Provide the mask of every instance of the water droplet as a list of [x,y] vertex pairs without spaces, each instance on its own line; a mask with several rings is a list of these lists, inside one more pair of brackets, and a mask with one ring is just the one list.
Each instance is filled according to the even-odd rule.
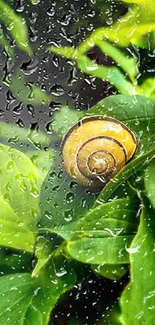
[[64,93],[65,92],[62,86],[57,84],[53,85],[55,86],[52,86],[50,91],[52,95],[57,96],[62,96]]

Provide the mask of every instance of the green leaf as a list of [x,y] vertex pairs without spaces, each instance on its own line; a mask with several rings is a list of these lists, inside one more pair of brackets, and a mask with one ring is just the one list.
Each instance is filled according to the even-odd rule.
[[38,87],[30,83],[26,82],[25,83],[24,76],[20,71],[18,74],[12,75],[8,85],[6,81],[6,83],[9,87],[14,96],[21,102],[27,105],[27,104],[31,104],[35,106],[42,105],[44,105],[50,102],[51,98],[45,91]]
[[14,149],[1,144],[0,147],[0,159],[1,163],[0,168],[0,199],[1,213],[0,217],[1,221],[0,238],[0,245],[11,247],[26,251],[33,252],[36,233],[36,224],[40,216],[39,201],[39,192],[41,185],[41,178],[36,168],[28,157],[22,153]]
[[130,244],[136,232],[137,226],[138,218],[137,212],[138,206],[136,201],[125,198],[127,199],[119,199],[100,206],[95,209],[93,209],[82,218],[78,220],[73,230],[75,235],[71,237],[67,244],[67,249],[69,254],[75,259],[79,261],[84,263],[95,264],[126,264],[129,262],[127,248]]
[[83,112],[71,109],[70,108],[66,106],[62,106],[60,110],[55,113],[54,112],[54,117],[52,121],[51,128],[62,137],[63,136],[67,133],[68,129],[72,127],[73,125],[77,123],[79,119],[83,116]]
[[76,280],[76,276],[74,271],[71,266],[64,258],[57,257],[53,259],[39,275],[37,278],[33,277],[29,274],[26,273],[22,274],[13,274],[6,276],[0,277],[0,285],[1,289],[0,300],[0,324],[3,325],[9,324],[8,325],[16,324],[19,325],[47,325],[49,322],[50,314],[56,303],[59,298],[63,293],[72,288]]
[[5,276],[0,277],[0,285],[1,289],[0,300],[0,324],[2,325],[6,325],[6,324],[10,325],[14,324],[18,325],[22,325],[23,324],[23,320],[27,309],[32,299],[34,292],[33,280],[29,274],[23,273],[25,274],[16,274]]
[[89,210],[92,206],[95,199],[95,195],[83,187],[77,184],[74,180],[70,178],[62,168],[62,160],[61,153],[58,151],[54,162],[52,167],[47,176],[43,184],[41,192],[41,213],[42,217],[40,221],[40,226],[46,228],[50,231],[54,233],[62,234],[66,237],[65,233],[69,232],[69,236],[72,227],[72,223],[82,214]]
[[141,219],[137,234],[134,239],[129,249],[130,261],[130,275],[131,277],[129,285],[125,289],[120,300],[121,307],[122,311],[121,321],[123,325],[134,324],[139,325],[144,324],[146,325],[155,324],[154,311],[155,302],[154,281],[155,274],[154,267],[155,254],[154,249],[155,220],[154,215],[154,211],[151,207],[147,199],[144,197],[143,204],[143,210],[141,214]]
[[[112,26],[108,27],[103,27],[99,28],[92,32],[90,36],[85,39],[78,47],[78,51],[82,54],[86,53],[89,49],[95,46],[98,40],[106,39],[114,43],[123,47],[127,47],[130,43],[144,45],[143,36],[151,32],[155,31],[155,27],[154,23],[155,17],[155,9],[154,0],[144,1],[137,5],[131,7],[127,14],[117,20]],[[139,0],[135,0],[134,3]],[[145,14],[147,10],[147,15]]]
[[55,306],[57,302],[61,295],[67,291],[73,288],[76,281],[76,275],[73,268],[71,263],[64,258],[58,255],[51,259],[44,269],[42,269],[37,278],[37,283],[36,290],[34,293],[33,298],[25,316],[24,325],[48,325],[50,316],[52,310]]
[[100,49],[103,53],[111,57],[118,65],[120,67],[126,72],[131,79],[132,81],[135,76],[136,76],[138,72],[137,61],[135,58],[127,56],[121,51],[111,44],[103,40],[97,40],[96,44]]
[[7,30],[11,35],[13,39],[15,39],[16,42],[19,48],[26,52],[30,55],[32,55],[32,51],[29,44],[28,39],[28,31],[26,23],[24,19],[19,15],[15,13],[13,9],[4,2],[1,0],[0,1],[0,21],[2,21],[4,23]]
[[153,158],[148,165],[145,171],[145,175],[144,179],[145,183],[146,193],[154,209],[155,209],[155,158]]
[[[50,47],[50,51],[59,54],[76,61],[77,65],[81,71],[89,75],[92,75],[107,81],[114,85],[120,92],[121,93],[127,95],[131,95],[136,94],[136,90],[134,86],[128,81],[126,79],[125,75],[116,67],[107,67],[100,65],[99,65],[91,60],[85,55],[81,54],[80,51],[75,50],[72,48],[64,48]],[[123,66],[124,67],[129,66],[130,68],[129,70],[127,68],[125,69],[129,71],[130,70],[130,75],[134,76],[133,75],[133,65],[131,70],[131,61],[130,60],[130,64],[126,65],[127,63],[127,58],[125,58],[122,53],[121,57],[121,59],[123,55],[123,61],[121,61]],[[108,53],[112,51],[111,47],[113,46],[107,43],[106,47],[108,52]],[[115,58],[118,58],[118,50],[114,48],[114,54],[111,56],[115,56]],[[102,45],[98,40],[98,42],[103,49],[104,45]]]

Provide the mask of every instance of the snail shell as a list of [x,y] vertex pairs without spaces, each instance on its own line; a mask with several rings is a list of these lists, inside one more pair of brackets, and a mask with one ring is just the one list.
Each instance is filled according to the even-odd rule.
[[103,187],[107,181],[115,175],[133,156],[138,146],[138,142],[133,132],[121,122],[113,118],[101,116],[93,116],[85,118],[80,121],[70,129],[64,138],[62,143],[63,153],[63,161],[64,167],[69,175],[75,179],[79,183],[85,186],[96,187]]

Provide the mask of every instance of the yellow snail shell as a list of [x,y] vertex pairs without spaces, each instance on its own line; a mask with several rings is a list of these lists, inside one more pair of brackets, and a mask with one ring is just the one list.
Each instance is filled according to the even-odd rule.
[[93,116],[84,118],[71,128],[63,139],[62,148],[63,146],[63,161],[64,167],[69,175],[75,179],[79,183],[85,186],[95,187],[96,186],[103,187],[107,181],[120,171],[120,170],[133,156],[138,146],[138,142],[133,132],[121,122],[111,117],[97,116]]

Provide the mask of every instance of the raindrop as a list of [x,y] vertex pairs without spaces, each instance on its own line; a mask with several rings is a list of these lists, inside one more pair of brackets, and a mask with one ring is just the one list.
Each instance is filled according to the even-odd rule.
[[71,210],[66,210],[64,213],[64,219],[68,222],[72,220],[73,218],[73,209],[69,209]]
[[[51,7],[52,8],[47,9],[47,14],[49,17],[53,17],[55,14],[55,8]],[[54,7],[54,2],[53,5]]]
[[70,192],[66,194],[66,202],[68,203],[72,203],[74,200],[74,194],[71,192]]
[[36,42],[37,38],[38,38],[37,31],[33,26],[30,26],[29,29],[29,35],[30,39],[32,42]]
[[56,85],[52,86],[50,91],[52,95],[56,96],[59,97],[57,96],[62,96],[64,93],[65,92],[62,86],[58,84],[54,84]]
[[18,105],[13,108],[13,112],[17,115],[19,115],[23,109],[23,107],[22,103],[19,103]]
[[38,59],[33,59],[35,60],[30,60],[26,62],[25,62],[21,65],[20,69],[23,70],[24,74],[26,75],[30,75],[37,71],[38,67]]

